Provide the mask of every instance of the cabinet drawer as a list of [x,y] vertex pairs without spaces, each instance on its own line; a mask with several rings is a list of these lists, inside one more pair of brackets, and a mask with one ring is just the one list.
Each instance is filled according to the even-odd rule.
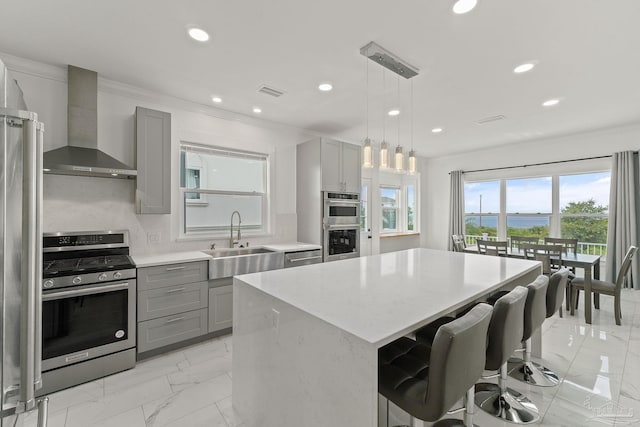
[[171,264],[149,267],[139,268],[137,271],[138,289],[143,290],[204,281],[208,280],[208,261],[191,262]]
[[138,323],[138,338],[137,351],[140,353],[199,336],[207,333],[207,309],[193,311],[179,314],[146,321]]
[[197,282],[188,284],[178,285],[138,292],[138,298],[137,302],[138,312],[138,321],[143,321],[184,312],[196,310],[207,307],[208,289],[208,282]]
[[322,251],[319,249],[316,250],[300,251],[297,252],[285,253],[284,258],[284,268],[296,267],[297,266],[308,265],[322,262]]

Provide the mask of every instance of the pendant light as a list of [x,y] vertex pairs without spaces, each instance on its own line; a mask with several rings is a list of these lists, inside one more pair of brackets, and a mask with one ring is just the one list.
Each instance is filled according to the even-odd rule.
[[[400,145],[400,116],[397,116],[397,145],[395,151],[394,162],[395,170],[399,172],[403,171],[404,167],[404,156],[402,148]],[[400,85],[399,74],[397,80],[397,104],[399,110],[400,102]]]
[[411,149],[409,153],[408,162],[408,174],[416,174],[416,157],[415,152],[413,148],[413,134],[414,130],[413,129],[414,111],[413,90],[413,81],[412,79],[410,88],[411,92],[410,97],[411,95],[411,130],[410,128],[411,134]]
[[388,145],[386,141],[386,117],[387,115],[385,111],[386,107],[384,101],[386,93],[386,88],[385,69],[383,68],[382,72],[383,82],[383,108],[382,106],[383,114],[383,137],[380,148],[380,169],[389,169],[389,156]]
[[373,168],[373,155],[371,141],[369,137],[369,62],[367,59],[366,64],[366,105],[366,136],[363,147],[362,152],[363,157],[362,164],[364,168]]

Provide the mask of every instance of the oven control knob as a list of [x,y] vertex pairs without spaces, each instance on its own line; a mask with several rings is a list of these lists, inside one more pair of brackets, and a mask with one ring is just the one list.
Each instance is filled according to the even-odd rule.
[[98,280],[103,281],[107,279],[107,277],[106,273],[103,273],[98,276]]
[[113,277],[115,279],[120,279],[122,277],[122,273],[120,272],[114,272]]
[[48,288],[52,288],[54,285],[54,281],[50,279],[46,280],[45,279],[43,286],[48,289]]
[[77,276],[73,278],[72,281],[73,284],[76,285],[80,284],[82,282],[82,278],[79,276]]

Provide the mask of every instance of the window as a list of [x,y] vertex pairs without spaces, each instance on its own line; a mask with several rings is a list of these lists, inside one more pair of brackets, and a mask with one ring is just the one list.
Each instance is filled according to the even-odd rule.
[[183,233],[188,234],[213,234],[229,230],[231,214],[236,210],[241,214],[242,220],[241,229],[266,233],[268,221],[268,156],[264,154],[254,153],[183,143],[180,150],[180,182],[183,204]]
[[398,214],[400,198],[400,188],[381,187],[380,192],[382,208],[382,226],[381,228],[382,232],[396,232],[400,230],[398,223],[399,216]]
[[471,236],[481,236],[486,233],[489,236],[498,237],[498,214],[500,211],[500,181],[487,181],[485,182],[468,182],[464,184],[465,204],[465,234]]
[[569,175],[559,177],[560,221],[562,238],[577,238],[580,243],[579,251],[594,254],[605,255],[608,224],[608,212],[610,181],[610,172],[596,173]]
[[408,185],[406,188],[407,198],[406,196],[407,202],[407,231],[416,231],[415,220],[416,203],[415,202],[415,185]]
[[471,245],[484,233],[507,240],[512,236],[538,237],[541,241],[546,237],[578,238],[578,252],[605,255],[608,223],[608,209],[610,178],[610,171],[530,178],[504,179],[495,181],[465,182],[465,232]]
[[516,236],[545,238],[549,236],[550,220],[552,213],[552,178],[547,176],[542,178],[534,178],[507,180],[506,187],[507,237]]

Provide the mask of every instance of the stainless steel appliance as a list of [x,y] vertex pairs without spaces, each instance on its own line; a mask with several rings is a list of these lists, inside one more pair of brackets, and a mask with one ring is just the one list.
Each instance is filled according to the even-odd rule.
[[128,369],[135,365],[136,326],[136,268],[129,255],[128,231],[101,231],[97,232],[44,233],[43,238],[43,253],[42,359],[43,377],[45,384],[43,390],[48,393]]
[[21,89],[0,60],[0,310],[2,317],[0,325],[0,384],[1,388],[0,427],[12,427],[17,425],[23,414],[38,407],[38,426],[45,426],[47,419],[47,398],[36,400],[36,392],[42,387],[41,366],[41,291],[40,284],[41,262],[42,155],[43,124],[37,121],[37,114],[27,111]]
[[323,215],[323,254],[325,262],[350,258],[359,257],[360,247],[360,203],[358,194],[346,193],[324,192],[323,195],[324,204]]
[[311,250],[307,250],[286,252],[284,254],[284,268],[298,267],[299,266],[308,265],[317,263],[321,263],[323,257],[321,249],[315,249]]

